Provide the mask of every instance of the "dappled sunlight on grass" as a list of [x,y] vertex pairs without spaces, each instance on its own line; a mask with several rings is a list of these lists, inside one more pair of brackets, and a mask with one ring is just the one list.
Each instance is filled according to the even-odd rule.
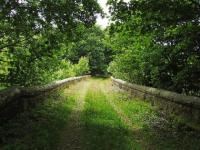
[[[59,130],[63,128],[67,122],[66,122],[69,114],[74,104],[74,100],[72,96],[67,99],[63,97],[62,96],[62,100],[55,100],[53,97],[55,96],[50,96],[44,104],[40,104],[34,109],[30,111],[32,112],[26,112],[22,114],[21,114],[14,120],[12,120],[6,124],[2,126],[1,125],[2,130],[6,133],[1,134],[1,137],[3,137],[2,141],[5,146],[4,147],[5,150],[16,150],[14,149],[24,150],[31,149],[29,150],[36,149],[47,149],[51,150],[55,149],[55,142],[59,142],[58,141],[57,137],[59,133]],[[9,129],[9,132],[5,131]]]
[[136,149],[140,149],[138,144],[132,138],[131,132],[129,131],[127,127],[120,118],[117,114],[109,104],[107,100],[105,95],[101,92],[97,85],[95,86],[97,87],[91,87],[86,97],[85,112],[84,111],[83,121],[85,122],[84,135],[84,140],[86,144],[86,149],[89,150],[95,150],[93,149],[102,150],[126,150],[133,149],[133,147]]
[[2,145],[2,149],[9,150],[17,150],[15,149],[24,150],[33,150],[37,149],[42,150],[54,150],[58,147],[56,143],[59,143],[60,137],[60,133],[64,127],[68,124],[69,115],[71,114],[72,109],[75,105],[76,100],[78,96],[78,92],[76,92],[80,85],[76,86],[71,85],[70,88],[65,88],[67,89],[57,91],[45,98],[43,103],[37,105],[37,107],[28,112],[25,112],[19,115],[14,119],[9,121],[4,124],[1,124],[0,129],[1,141]]
[[133,97],[128,93],[123,91],[119,91],[116,87],[111,86],[109,79],[102,84],[106,92],[108,99],[111,99],[112,103],[121,111],[122,111],[132,124],[132,126],[138,128],[137,130],[133,130],[134,137],[137,139],[144,149],[169,150],[168,149],[172,150],[176,150],[180,149],[181,150],[185,149],[190,150],[197,150],[200,146],[200,133],[191,129],[187,129],[187,127],[182,126],[184,127],[178,128],[183,125],[181,125],[172,118],[167,118],[161,114],[163,113],[157,111],[155,107],[153,107],[148,103],[139,99]]
[[166,118],[148,103],[139,99],[133,97],[129,94],[118,89],[112,85],[110,80],[105,78],[94,77],[87,81],[83,81],[63,90],[58,91],[45,98],[44,104],[40,104],[29,112],[25,112],[9,122],[0,125],[1,143],[3,146],[3,150],[28,150],[26,149],[35,150],[35,149],[42,150],[53,150],[57,149],[60,150],[59,144],[66,146],[72,149],[76,147],[82,150],[199,150],[200,144],[200,134],[197,132],[179,124],[177,121],[170,118]]

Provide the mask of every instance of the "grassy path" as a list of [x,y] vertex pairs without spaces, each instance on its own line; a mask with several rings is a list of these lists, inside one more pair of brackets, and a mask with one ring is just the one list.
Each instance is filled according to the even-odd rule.
[[[83,145],[82,144],[80,140],[81,138],[81,134],[82,130],[81,117],[84,106],[84,102],[86,93],[89,85],[89,82],[85,81],[83,82],[77,86],[74,86],[73,90],[71,91],[75,92],[76,90],[77,97],[76,95],[76,100],[75,105],[69,117],[68,123],[64,130],[61,133],[60,145],[58,146],[58,150],[75,150],[79,149],[81,150]],[[75,94],[73,93],[67,93],[70,94]]]
[[111,105],[107,99],[106,94],[102,91],[101,86],[100,87],[102,81],[97,79],[92,81],[91,85],[88,90],[85,100],[86,101],[83,118],[82,119],[84,123],[85,121],[84,133],[84,137],[85,149],[88,150],[130,150],[136,148],[138,145],[132,139],[132,137],[128,128],[126,124],[120,118],[117,113]]
[[126,93],[121,91],[115,87],[113,87],[109,79],[93,78],[86,81],[82,81],[63,90],[57,92],[46,98],[45,103],[40,105],[30,112],[22,114],[8,123],[0,125],[0,145],[2,145],[2,150],[83,150],[200,150],[200,134],[185,127],[172,120],[167,120],[161,116],[147,103],[131,97]]
[[189,130],[183,126],[171,120],[167,120],[161,116],[147,103],[137,99],[131,98],[127,93],[121,92],[116,88],[112,86],[111,81],[106,79],[97,79],[99,78],[90,80],[90,86],[88,86],[88,90],[85,99],[85,105],[82,118],[83,126],[83,130],[82,134],[84,146],[82,149],[91,150],[149,150],[191,150],[198,150],[200,146],[200,138],[199,134],[194,131]]

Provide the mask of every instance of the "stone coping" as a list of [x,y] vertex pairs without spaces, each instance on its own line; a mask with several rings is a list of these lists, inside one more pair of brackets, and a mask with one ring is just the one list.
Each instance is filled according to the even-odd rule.
[[145,93],[157,97],[170,101],[180,104],[185,105],[199,109],[200,109],[200,97],[188,96],[174,92],[169,91],[155,88],[144,86],[139,85],[135,84],[129,83],[120,79],[116,79],[113,77],[111,77],[111,80],[123,86],[125,86],[131,89],[139,91],[145,94]]
[[46,92],[47,92],[65,85],[74,81],[78,81],[83,79],[86,78],[90,77],[90,75],[85,75],[87,76],[72,77],[61,80],[55,81],[49,84],[43,85],[44,86],[27,87],[12,87],[5,89],[1,91],[0,92],[0,108],[1,108],[8,104],[14,99],[21,97],[31,97],[38,96],[43,93]]

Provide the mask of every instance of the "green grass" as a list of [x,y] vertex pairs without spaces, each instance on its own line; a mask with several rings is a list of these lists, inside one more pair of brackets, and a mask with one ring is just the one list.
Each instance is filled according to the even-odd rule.
[[28,112],[18,115],[15,119],[8,122],[4,124],[1,124],[0,129],[1,141],[2,145],[3,145],[1,149],[6,150],[53,150],[56,148],[56,144],[59,140],[59,134],[62,129],[66,124],[69,115],[75,102],[75,96],[73,96],[66,98],[62,91],[55,93],[47,98],[45,100],[44,104],[40,104],[30,112]]
[[[165,117],[157,112],[155,108],[148,103],[132,97],[127,92],[120,92],[111,86],[110,80],[99,78],[92,78],[89,83],[84,82],[66,90],[59,91],[45,98],[45,102],[30,111],[19,115],[8,122],[0,124],[0,149],[5,150],[55,150],[60,142],[60,138],[63,133],[67,135],[64,131],[68,124],[70,114],[79,103],[80,94],[83,94],[83,90],[87,90],[85,98],[84,109],[80,111],[80,130],[78,130],[80,137],[81,149],[84,150],[199,150],[200,146],[200,133],[193,130],[183,125],[182,119],[163,118]],[[87,84],[89,86],[83,86]]]
[[113,92],[109,94],[108,94],[110,99],[112,99],[117,106],[121,109],[132,122],[132,124],[138,128],[138,129],[135,133],[135,137],[141,138],[140,139],[140,143],[143,147],[143,149],[169,150],[198,150],[200,147],[200,134],[195,131],[188,128],[181,123],[176,120],[172,118],[170,120],[165,118],[159,113],[148,103],[141,100],[135,98],[131,98],[127,93],[123,93]]
[[84,132],[84,141],[86,148],[84,149],[89,150],[129,150],[133,149],[133,147],[136,149],[140,149],[138,144],[132,139],[131,131],[129,131],[127,127],[122,121],[117,114],[110,105],[107,100],[106,97],[103,92],[98,89],[93,88],[92,87],[88,92],[86,98],[85,108],[84,112],[83,121],[85,123]]

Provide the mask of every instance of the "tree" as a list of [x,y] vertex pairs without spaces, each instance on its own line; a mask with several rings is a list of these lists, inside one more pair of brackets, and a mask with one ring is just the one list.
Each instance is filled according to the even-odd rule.
[[96,19],[96,13],[102,13],[101,9],[98,3],[94,0],[76,0],[78,1],[70,0],[65,1],[61,0],[57,1],[51,0],[20,0],[22,1],[16,0],[11,0],[7,1],[0,1],[0,25],[1,29],[0,34],[0,50],[13,46],[23,41],[33,37],[35,35],[42,32],[48,31],[53,28],[58,28],[61,32],[65,32],[69,35],[73,35],[73,29],[81,22],[85,24],[86,26],[90,26],[95,23]]
[[107,67],[110,62],[112,59],[113,52],[110,46],[106,42],[106,35],[105,31],[103,31],[98,27],[95,26],[95,27],[87,29],[82,30],[80,31],[81,33],[78,41],[76,41],[72,44],[70,49],[67,49],[67,54],[66,58],[72,61],[73,63],[77,63],[80,58],[81,57],[85,56],[89,58],[89,62],[90,70],[91,74],[94,75],[100,74],[103,75],[107,73]]
[[[80,70],[74,69],[78,62],[74,65],[68,60],[64,59],[65,51],[63,48],[68,46],[73,40],[77,39],[78,35],[77,29],[81,26],[88,28],[95,24],[97,13],[102,14],[102,10],[96,0],[60,0],[56,1],[52,0],[11,0],[7,1],[1,1],[0,4],[0,58],[0,65],[6,64],[3,69],[0,69],[0,83],[6,85],[6,86],[15,85],[27,86],[44,84],[56,79],[60,79],[60,77],[68,77],[72,75],[80,75],[86,73]],[[62,68],[68,69],[69,72],[66,76],[55,76],[55,74],[64,69]],[[87,68],[87,61],[84,60],[79,62]],[[71,70],[68,68],[74,68]],[[62,62],[64,62],[64,66]]]
[[[121,49],[116,57],[115,61],[111,65],[110,70],[117,76],[124,79],[141,84],[172,90],[181,93],[185,93],[193,95],[199,95],[200,87],[200,52],[199,48],[200,34],[200,26],[199,22],[200,16],[200,7],[199,3],[192,0],[185,0],[181,1],[177,0],[162,0],[158,1],[154,0],[131,0],[128,4],[122,1],[110,0],[109,3],[113,21],[116,21],[110,28],[110,32],[115,38],[118,43],[114,43],[118,49]],[[119,43],[125,43],[125,47],[119,46]],[[118,65],[118,70],[115,69]]]

